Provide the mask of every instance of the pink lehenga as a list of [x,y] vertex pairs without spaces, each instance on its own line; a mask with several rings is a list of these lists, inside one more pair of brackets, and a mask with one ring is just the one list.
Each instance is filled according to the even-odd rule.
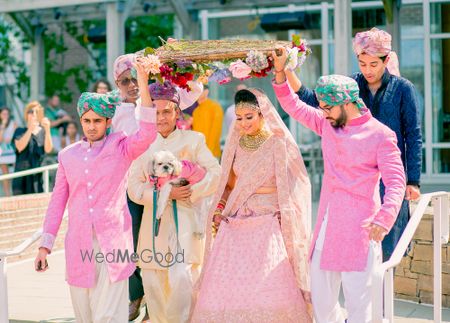
[[[302,292],[309,292],[309,280],[308,251],[310,235],[310,185],[302,159],[295,142],[265,94],[255,90],[251,90],[256,96],[267,127],[273,135],[253,153],[243,150],[239,145],[239,132],[233,127],[227,141],[222,161],[222,178],[213,205],[217,205],[223,193],[232,167],[237,179],[235,186],[230,195],[223,213],[228,217],[229,223],[222,222],[214,241],[211,235],[212,217],[215,207],[211,211],[208,219],[204,267],[195,289],[192,322],[312,322]],[[273,194],[257,194],[258,188],[276,188]]]

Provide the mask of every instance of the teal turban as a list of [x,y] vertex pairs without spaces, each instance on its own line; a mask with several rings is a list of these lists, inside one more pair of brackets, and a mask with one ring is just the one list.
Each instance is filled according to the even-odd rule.
[[359,89],[358,85],[355,80],[349,77],[340,75],[328,75],[326,76],[321,76],[318,81],[315,91],[318,100],[324,102],[330,106],[336,106],[354,102],[359,109],[366,107],[359,95]]
[[77,109],[78,113],[80,117],[89,110],[93,110],[97,114],[104,117],[108,118],[112,118],[114,115],[116,107],[120,104],[120,97],[112,93],[102,94],[95,93],[89,92],[83,92],[78,100]]

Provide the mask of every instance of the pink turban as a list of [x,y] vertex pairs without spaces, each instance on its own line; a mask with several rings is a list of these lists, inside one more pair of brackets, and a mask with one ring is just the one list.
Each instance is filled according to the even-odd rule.
[[372,28],[371,30],[364,32],[360,32],[356,34],[353,43],[353,49],[356,55],[364,53],[371,56],[382,57],[389,55],[391,51],[391,35],[384,31],[376,28]]
[[133,68],[132,64],[134,61],[134,54],[124,54],[126,55],[122,55],[117,58],[116,59],[114,63],[114,79],[117,80],[120,75],[127,70],[131,70]]

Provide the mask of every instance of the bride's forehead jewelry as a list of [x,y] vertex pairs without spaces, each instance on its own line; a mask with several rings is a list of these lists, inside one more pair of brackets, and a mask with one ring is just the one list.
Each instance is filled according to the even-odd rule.
[[257,105],[252,103],[244,102],[240,102],[236,105],[235,109],[248,109],[260,112],[260,107]]

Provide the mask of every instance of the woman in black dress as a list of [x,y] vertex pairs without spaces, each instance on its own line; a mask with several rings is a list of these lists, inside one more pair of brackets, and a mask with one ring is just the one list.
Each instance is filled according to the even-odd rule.
[[[44,113],[44,109],[37,101],[33,101],[26,106],[24,112],[24,116],[27,123],[27,127],[18,127],[14,133],[12,141],[14,144],[16,156],[15,172],[36,168],[41,166],[42,160],[45,154],[51,152],[53,148],[50,131],[50,121],[43,117]],[[13,179],[13,194],[16,195],[43,192],[42,178],[42,174],[40,173]]]

